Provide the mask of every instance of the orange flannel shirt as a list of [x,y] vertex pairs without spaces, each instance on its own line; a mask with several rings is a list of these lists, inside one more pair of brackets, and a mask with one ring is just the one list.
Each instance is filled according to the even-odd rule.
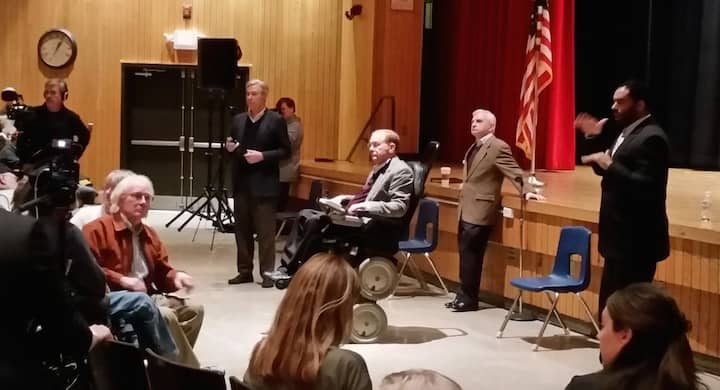
[[[84,226],[83,232],[91,250],[105,274],[110,290],[123,290],[120,281],[121,277],[128,276],[131,270],[133,259],[133,253],[132,232],[118,214],[104,216],[91,222]],[[156,231],[150,227],[143,224],[139,237],[148,268],[148,274],[145,278],[148,294],[159,292],[169,293],[177,290],[174,283],[176,272],[168,263],[168,254],[166,248],[159,238]]]

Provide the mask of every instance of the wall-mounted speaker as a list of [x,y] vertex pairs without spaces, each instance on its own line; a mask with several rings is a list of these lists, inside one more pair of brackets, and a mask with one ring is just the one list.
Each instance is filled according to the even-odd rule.
[[198,41],[198,87],[205,89],[220,89],[229,90],[235,88],[236,79],[237,63],[240,58],[241,52],[236,39],[232,38],[200,38]]

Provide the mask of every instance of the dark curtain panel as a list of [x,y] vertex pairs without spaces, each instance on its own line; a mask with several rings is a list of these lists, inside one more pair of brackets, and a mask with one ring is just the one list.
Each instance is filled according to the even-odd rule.
[[576,17],[576,99],[578,112],[587,111],[599,117],[610,115],[611,96],[616,86],[625,79],[636,78],[647,82],[653,93],[653,113],[671,140],[673,166],[678,167],[708,170],[720,170],[720,45],[720,2],[716,0],[639,0],[630,2],[622,0],[608,0],[601,2],[578,2]]

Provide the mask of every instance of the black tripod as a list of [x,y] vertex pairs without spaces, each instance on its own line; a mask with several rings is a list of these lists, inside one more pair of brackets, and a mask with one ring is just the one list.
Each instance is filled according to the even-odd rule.
[[[207,89],[209,94],[208,125],[208,148],[205,154],[207,162],[207,181],[202,194],[197,197],[168,222],[165,226],[168,227],[186,212],[192,214],[176,229],[180,231],[195,217],[211,221],[214,228],[210,247],[211,251],[214,246],[215,233],[219,230],[223,232],[232,232],[234,225],[233,211],[229,204],[227,190],[224,185],[225,174],[223,153],[224,143],[222,136],[225,126],[225,90],[217,88]],[[212,168],[213,150],[213,116],[215,112],[216,102],[221,102],[220,117],[220,142],[218,142],[220,150],[219,163],[217,174],[219,184],[217,188],[213,186],[214,181]],[[202,200],[202,202],[197,208],[193,207]],[[193,242],[197,233],[196,229]]]

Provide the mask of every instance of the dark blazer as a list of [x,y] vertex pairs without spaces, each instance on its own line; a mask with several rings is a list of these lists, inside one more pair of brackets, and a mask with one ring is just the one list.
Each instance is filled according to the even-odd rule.
[[[601,185],[602,193],[599,220],[599,252],[606,258],[631,258],[638,261],[655,262],[665,259],[669,254],[669,244],[668,221],[666,210],[666,192],[670,159],[669,143],[666,135],[651,117],[642,122],[629,133],[612,157],[613,163],[605,171],[596,165],[593,166],[594,172],[602,177]],[[606,139],[601,142],[597,141],[595,146],[604,149],[612,149],[616,139]]]
[[481,146],[473,160],[472,165],[468,167],[466,162],[474,144],[468,149],[463,160],[464,170],[464,182],[461,191],[458,212],[459,218],[463,221],[477,225],[495,225],[501,205],[501,188],[505,177],[511,179],[513,184],[520,190],[520,184],[514,181],[515,178],[523,178],[523,172],[513,157],[510,147],[502,140],[494,136]]
[[243,156],[246,151],[242,146],[248,114],[247,112],[236,115],[232,122],[231,135],[240,145],[232,154],[233,192],[248,192],[255,197],[273,197],[279,195],[279,161],[288,158],[290,154],[290,144],[286,122],[278,113],[267,109],[262,117],[258,129],[256,141],[259,146],[258,150],[262,152],[264,160],[256,164],[248,164]]

